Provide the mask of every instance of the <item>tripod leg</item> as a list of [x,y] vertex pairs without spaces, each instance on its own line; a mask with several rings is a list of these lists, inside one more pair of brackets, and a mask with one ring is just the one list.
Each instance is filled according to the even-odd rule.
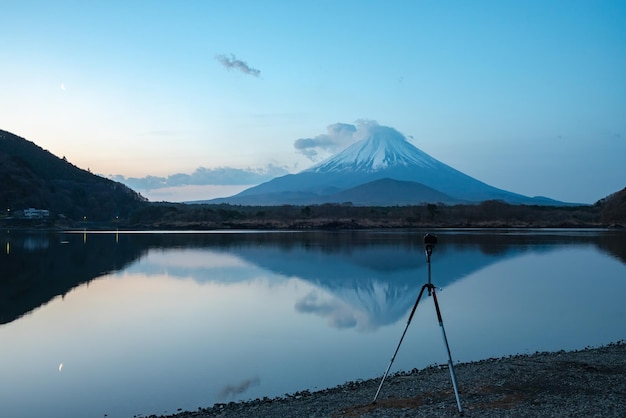
[[442,333],[443,340],[447,351],[449,368],[452,382],[457,404],[458,410],[460,414],[463,414],[459,396],[458,391],[456,379],[453,366],[453,362],[444,327],[443,322],[438,303],[434,286],[432,286],[432,294],[436,310],[438,320]]
[[372,403],[376,403],[377,398],[384,382],[399,350],[401,344],[404,338],[408,328],[411,322],[419,302],[425,289],[429,285],[423,285],[410,314],[405,328],[389,364],[382,378]]

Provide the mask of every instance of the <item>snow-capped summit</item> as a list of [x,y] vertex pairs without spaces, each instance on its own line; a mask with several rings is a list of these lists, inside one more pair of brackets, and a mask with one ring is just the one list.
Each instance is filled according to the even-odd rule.
[[556,204],[560,203],[546,198],[532,198],[493,187],[469,176],[439,161],[411,144],[404,135],[391,127],[369,124],[365,129],[352,131],[364,135],[359,141],[349,146],[345,150],[310,168],[295,174],[286,175],[248,189],[234,196],[213,200],[209,202],[249,205],[301,205],[350,202],[355,205],[381,206],[432,203],[476,203],[487,200],[500,200],[517,204]]
[[438,161],[409,143],[405,136],[394,129],[389,127],[376,125],[371,127],[367,130],[368,136],[353,144],[338,154],[304,171],[319,172],[363,171],[368,172],[378,171],[393,166],[410,166],[433,167],[437,165]]

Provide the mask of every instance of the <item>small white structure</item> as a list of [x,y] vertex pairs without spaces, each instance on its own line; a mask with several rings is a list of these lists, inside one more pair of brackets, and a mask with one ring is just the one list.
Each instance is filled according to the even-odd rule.
[[24,217],[28,219],[41,219],[49,217],[49,210],[41,209],[29,208],[24,210]]

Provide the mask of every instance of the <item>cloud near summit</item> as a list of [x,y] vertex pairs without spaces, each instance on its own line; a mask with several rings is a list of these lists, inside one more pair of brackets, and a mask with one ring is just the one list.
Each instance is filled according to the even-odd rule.
[[297,151],[314,162],[322,156],[319,154],[332,154],[345,148],[353,143],[383,131],[389,134],[396,135],[406,140],[405,136],[393,128],[380,125],[375,121],[371,120],[358,120],[355,124],[337,123],[329,125],[326,133],[318,135],[312,138],[302,138],[298,139],[294,142],[294,146]]

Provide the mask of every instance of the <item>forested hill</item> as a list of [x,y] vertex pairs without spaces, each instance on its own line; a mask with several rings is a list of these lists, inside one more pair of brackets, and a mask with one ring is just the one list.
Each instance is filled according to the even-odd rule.
[[124,185],[81,169],[68,162],[65,158],[60,158],[32,142],[6,131],[0,130],[0,209],[17,217],[24,209],[32,208],[50,211],[50,216],[55,218],[60,216],[70,220],[88,219],[94,221],[108,221],[119,218],[124,218],[146,199]]
[[626,226],[626,186],[625,188],[606,197],[607,198],[602,199],[595,204],[601,208],[602,222],[609,224],[620,224]]

